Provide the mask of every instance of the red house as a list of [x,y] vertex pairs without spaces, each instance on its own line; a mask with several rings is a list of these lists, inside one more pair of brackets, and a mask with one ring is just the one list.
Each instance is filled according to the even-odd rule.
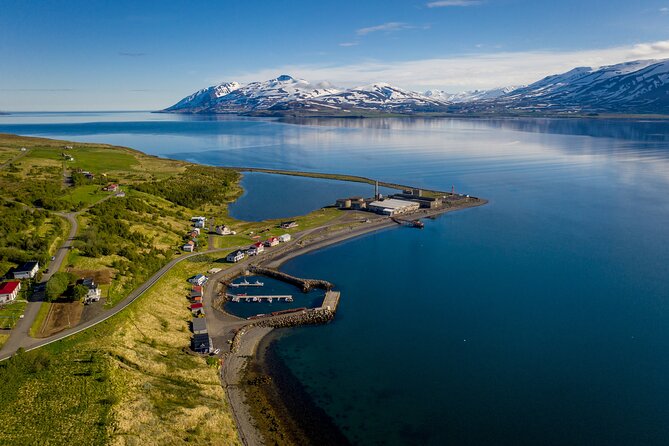
[[18,281],[9,281],[11,282],[6,282],[0,285],[0,303],[8,302],[14,300],[17,296],[21,288],[21,283]]

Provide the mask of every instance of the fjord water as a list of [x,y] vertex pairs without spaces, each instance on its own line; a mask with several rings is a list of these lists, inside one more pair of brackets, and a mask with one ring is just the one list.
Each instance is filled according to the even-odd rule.
[[[666,444],[669,439],[669,291],[669,124],[664,122],[522,119],[478,120],[424,119],[316,120],[293,123],[249,119],[137,114],[94,116],[82,115],[61,117],[33,115],[0,117],[0,131],[130,146],[149,153],[216,165],[239,165],[356,174],[420,186],[460,191],[490,199],[487,206],[448,214],[427,223],[423,231],[404,228],[386,230],[291,260],[285,271],[330,280],[343,292],[337,319],[327,326],[299,328],[285,332],[274,348],[315,401],[354,443],[362,444],[585,445]],[[301,196],[285,195],[285,201],[300,201]]]

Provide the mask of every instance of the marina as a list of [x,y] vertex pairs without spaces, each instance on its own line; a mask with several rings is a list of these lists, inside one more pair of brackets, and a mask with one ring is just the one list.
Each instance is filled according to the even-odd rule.
[[271,303],[275,300],[279,302],[281,301],[290,302],[294,300],[292,295],[250,295],[243,293],[234,295],[228,293],[227,296],[232,302],[261,302],[265,301]]

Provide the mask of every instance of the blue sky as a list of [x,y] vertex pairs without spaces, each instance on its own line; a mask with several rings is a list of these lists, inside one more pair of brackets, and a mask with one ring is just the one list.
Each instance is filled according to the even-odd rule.
[[444,89],[450,92],[528,83],[546,75],[584,65],[595,66],[637,59],[669,57],[669,1],[587,0],[534,1],[520,0],[464,0],[250,1],[47,1],[0,1],[0,110],[127,110],[164,108],[195,90],[222,81],[264,80],[285,73],[317,82],[326,80],[343,87],[383,80],[411,90]]

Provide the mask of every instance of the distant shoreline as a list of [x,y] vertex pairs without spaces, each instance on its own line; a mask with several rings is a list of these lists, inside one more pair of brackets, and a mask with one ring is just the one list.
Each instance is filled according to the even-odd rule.
[[316,114],[310,114],[273,112],[269,113],[228,113],[198,112],[184,112],[157,110],[150,113],[184,115],[194,116],[198,115],[205,116],[236,116],[248,118],[274,118],[284,122],[293,119],[368,119],[391,118],[442,118],[465,119],[508,119],[519,118],[530,119],[534,118],[541,119],[566,119],[627,120],[655,120],[660,121],[669,120],[669,114],[645,114],[623,113],[587,112],[579,113],[544,113],[540,112],[532,113],[515,113],[511,112],[497,113],[458,113],[440,112],[408,113],[393,113],[358,111],[349,113]]

